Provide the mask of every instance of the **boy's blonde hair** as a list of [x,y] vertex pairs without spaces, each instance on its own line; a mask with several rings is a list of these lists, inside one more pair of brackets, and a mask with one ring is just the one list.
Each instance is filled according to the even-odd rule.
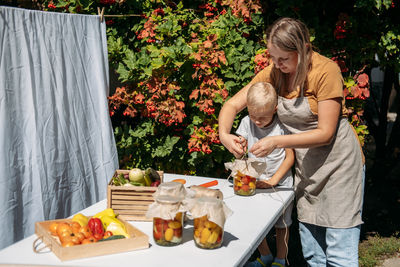
[[277,96],[276,92],[274,88],[270,83],[264,82],[260,82],[253,84],[249,89],[247,95],[247,107],[253,109],[253,108],[260,109],[260,111],[273,110],[277,105]]
[[288,84],[288,79],[287,74],[283,73],[278,69],[274,68],[271,73],[271,82],[278,91],[285,88],[291,89],[292,88],[296,89],[297,87],[304,88],[307,78],[307,74],[311,67],[312,45],[311,46],[309,31],[305,24],[297,19],[289,18],[281,18],[274,23],[267,31],[267,42],[286,52],[297,52],[298,56],[298,60],[296,72],[293,82],[293,84]]

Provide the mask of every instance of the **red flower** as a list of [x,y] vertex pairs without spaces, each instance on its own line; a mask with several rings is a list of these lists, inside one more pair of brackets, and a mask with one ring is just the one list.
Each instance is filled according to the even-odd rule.
[[109,4],[110,5],[115,3],[117,1],[113,0],[100,0],[100,3],[103,4]]
[[55,9],[56,7],[52,2],[48,4],[48,8]]
[[341,70],[341,72],[348,72],[349,70],[346,65],[345,61],[341,58],[337,57],[332,57],[334,58],[330,58],[337,63]]
[[337,25],[334,31],[334,35],[337,40],[346,38],[346,34],[345,36],[346,31],[342,26],[338,25]]
[[164,16],[165,13],[163,9],[162,8],[158,8],[154,10],[153,13],[157,15]]
[[106,20],[106,25],[110,25],[114,24],[114,22],[111,18],[110,20]]
[[364,73],[360,75],[357,78],[357,82],[360,87],[365,87],[367,86],[369,82],[369,78],[367,74]]

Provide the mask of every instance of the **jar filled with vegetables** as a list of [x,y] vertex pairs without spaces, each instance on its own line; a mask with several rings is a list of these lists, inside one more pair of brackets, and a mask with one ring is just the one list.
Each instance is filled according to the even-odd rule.
[[242,174],[239,170],[236,175],[234,177],[234,193],[241,196],[251,196],[255,194],[256,192],[256,178],[253,177],[248,175]]
[[202,197],[195,200],[190,210],[191,217],[194,221],[194,227],[193,236],[196,246],[205,249],[213,249],[218,248],[222,245],[223,239],[224,229],[224,225],[227,217],[228,217],[233,213],[225,204],[222,200],[216,198],[206,197]]
[[181,205],[181,199],[177,197],[169,196],[158,196],[155,200],[155,202],[150,205],[146,215],[148,217],[153,218],[153,237],[156,244],[163,246],[174,246],[179,244],[182,242],[183,222],[183,211]]
[[255,158],[247,158],[249,159],[241,160],[237,159],[233,162],[229,162],[224,164],[227,169],[231,170],[231,174],[234,178],[233,179],[234,186],[233,187],[235,195],[246,196],[253,196],[256,192],[256,178],[260,178],[264,173],[267,167],[266,161]]

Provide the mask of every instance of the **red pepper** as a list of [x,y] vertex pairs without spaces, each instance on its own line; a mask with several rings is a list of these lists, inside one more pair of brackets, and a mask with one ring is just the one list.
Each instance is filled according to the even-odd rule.
[[98,218],[92,218],[88,221],[88,225],[93,235],[93,237],[97,239],[98,240],[102,239],[104,235],[104,230],[103,225],[100,219]]

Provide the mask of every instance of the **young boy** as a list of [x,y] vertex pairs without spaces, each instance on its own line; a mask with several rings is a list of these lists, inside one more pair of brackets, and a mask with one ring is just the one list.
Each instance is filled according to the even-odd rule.
[[[243,118],[236,132],[241,138],[246,139],[248,151],[259,139],[268,136],[282,135],[286,133],[283,126],[276,115],[277,105],[277,95],[272,85],[264,82],[259,82],[251,86],[248,91],[247,98],[247,107],[249,115]],[[269,188],[277,185],[289,188],[293,188],[293,180],[291,168],[294,163],[294,151],[291,149],[276,149],[266,157],[258,159],[266,161],[267,167],[265,171],[259,178],[256,184],[257,188]],[[291,216],[293,204],[290,204],[275,224],[276,234],[276,238],[277,254],[275,258],[273,257],[265,238],[261,243],[258,248],[261,255],[256,261],[249,262],[244,266],[285,266],[285,260],[287,253],[288,238],[289,233],[288,229],[292,222]],[[250,152],[248,157],[255,157]]]

